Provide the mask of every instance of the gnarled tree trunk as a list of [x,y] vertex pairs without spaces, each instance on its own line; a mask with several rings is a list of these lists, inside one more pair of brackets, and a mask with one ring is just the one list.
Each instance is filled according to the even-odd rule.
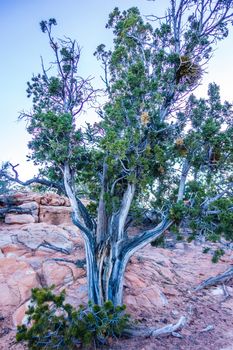
[[64,166],[64,185],[73,210],[73,222],[81,231],[85,244],[87,272],[88,288],[88,298],[95,303],[101,305],[106,301],[111,300],[115,306],[122,304],[123,294],[123,285],[125,269],[130,258],[134,253],[156,238],[160,237],[163,233],[173,222],[165,217],[162,222],[154,228],[143,232],[135,237],[128,237],[125,227],[129,211],[135,192],[135,185],[129,183],[123,195],[121,204],[118,210],[107,216],[105,205],[103,198],[103,192],[101,192],[98,213],[98,220],[96,225],[93,223],[81,201],[76,198],[72,186],[69,166]]

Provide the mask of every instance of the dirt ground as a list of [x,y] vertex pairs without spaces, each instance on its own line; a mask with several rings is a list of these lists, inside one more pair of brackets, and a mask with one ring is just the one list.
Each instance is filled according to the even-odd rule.
[[[108,349],[115,350],[233,350],[233,300],[230,298],[224,302],[211,298],[210,293],[203,291],[194,296],[184,296],[183,300],[177,301],[177,309],[185,315],[188,315],[189,319],[186,326],[179,332],[181,339],[174,336],[169,336],[157,338],[139,338],[114,340]],[[13,349],[22,350],[27,348],[20,344],[15,345],[15,332],[5,326],[1,330],[0,349],[3,350]],[[157,324],[160,326],[166,325],[171,317],[169,312],[165,312],[151,316],[142,312],[138,320],[145,325],[153,325]],[[233,286],[228,288],[233,292]],[[209,325],[210,331],[206,330]]]
[[[122,338],[113,340],[107,349],[112,350],[233,350],[233,279],[229,280],[224,286],[218,285],[194,292],[194,287],[209,276],[214,276],[228,269],[233,264],[233,253],[231,249],[220,260],[218,264],[211,263],[211,255],[202,253],[204,247],[179,243],[173,250],[158,248],[147,247],[135,256],[126,271],[125,300],[129,311],[137,321],[138,325],[163,327],[171,323],[176,324],[181,316],[188,318],[185,326],[175,334],[158,338],[144,338],[136,337],[129,339]],[[8,318],[0,318],[0,350],[20,350],[27,349],[21,344],[15,344],[15,329],[11,322],[11,314]],[[157,285],[163,293],[167,302],[162,306],[145,307],[144,303],[140,303],[144,296],[142,289],[136,287],[150,277],[150,282],[155,290]],[[134,301],[140,300],[137,305]],[[144,290],[148,292],[148,286]],[[155,256],[151,257],[154,251]],[[162,301],[158,298],[158,303]]]

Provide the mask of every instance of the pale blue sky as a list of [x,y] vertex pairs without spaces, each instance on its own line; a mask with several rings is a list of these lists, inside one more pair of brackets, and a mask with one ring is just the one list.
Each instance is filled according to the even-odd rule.
[[[132,6],[138,6],[142,14],[161,13],[166,6],[167,0],[158,0],[154,2],[144,0],[16,0],[0,0],[0,25],[1,41],[0,74],[1,79],[0,90],[0,162],[8,160],[14,163],[21,163],[21,173],[24,178],[30,177],[33,171],[31,166],[25,162],[26,158],[28,137],[23,122],[17,122],[17,118],[21,110],[30,110],[31,102],[26,96],[26,82],[31,79],[32,74],[40,72],[40,55],[42,55],[46,64],[51,60],[49,47],[46,36],[39,30],[39,21],[53,17],[57,19],[58,25],[55,29],[54,36],[62,37],[64,35],[77,39],[83,51],[80,67],[80,75],[86,76],[91,75],[98,78],[101,74],[100,63],[96,61],[93,52],[100,43],[111,45],[111,32],[104,27],[109,13],[116,5],[121,9],[126,9]],[[222,86],[222,95],[224,99],[233,100],[232,86],[233,80],[233,33],[225,41],[218,44],[218,49],[208,68],[209,74],[203,79],[203,86],[199,90],[199,94],[205,93],[208,82],[215,81]]]

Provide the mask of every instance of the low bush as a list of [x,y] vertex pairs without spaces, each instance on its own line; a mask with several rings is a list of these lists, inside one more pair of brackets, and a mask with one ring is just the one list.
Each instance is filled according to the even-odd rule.
[[212,257],[212,261],[213,263],[217,263],[219,260],[225,253],[223,249],[219,249],[215,250],[215,251]]
[[71,350],[88,346],[92,348],[106,344],[110,338],[119,337],[130,322],[130,316],[125,313],[125,305],[114,307],[111,301],[105,302],[103,306],[99,306],[89,302],[87,307],[80,305],[77,310],[71,305],[65,303],[65,290],[58,295],[53,294],[53,287],[39,289],[35,287],[32,291],[31,305],[26,313],[28,316],[27,325],[19,325],[17,331],[16,340],[20,342],[24,341],[30,350],[44,349],[49,350],[55,349],[60,350]]

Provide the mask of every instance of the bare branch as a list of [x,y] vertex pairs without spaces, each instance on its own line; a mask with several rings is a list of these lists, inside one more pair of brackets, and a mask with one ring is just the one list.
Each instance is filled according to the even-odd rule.
[[8,180],[18,184],[22,186],[28,186],[32,184],[37,184],[44,185],[51,188],[55,188],[59,190],[60,192],[64,193],[64,189],[65,191],[63,184],[61,183],[54,182],[49,180],[38,177],[34,177],[31,179],[24,181],[23,181],[19,179],[19,175],[16,169],[17,166],[19,166],[19,164],[15,165],[13,165],[10,163],[8,163],[14,173],[15,176],[11,176],[7,171],[8,170],[1,169],[0,172],[0,177],[6,178]]
[[233,183],[230,183],[226,186],[228,187],[213,197],[209,198],[206,198],[204,202],[201,205],[201,206],[203,210],[207,210],[209,206],[209,205],[222,198],[226,194],[228,194],[233,195],[231,190],[231,192],[230,193],[229,189],[232,189]]
[[164,218],[162,222],[152,229],[148,230],[147,230],[136,236],[132,238],[129,238],[123,246],[123,250],[124,254],[128,254],[130,256],[143,247],[152,241],[158,238],[172,225],[173,221],[169,220],[166,216],[166,218]]

